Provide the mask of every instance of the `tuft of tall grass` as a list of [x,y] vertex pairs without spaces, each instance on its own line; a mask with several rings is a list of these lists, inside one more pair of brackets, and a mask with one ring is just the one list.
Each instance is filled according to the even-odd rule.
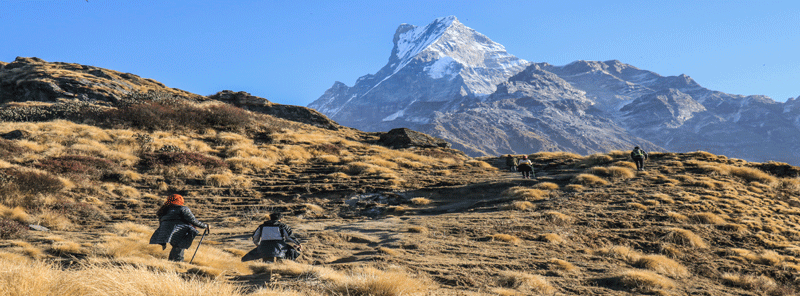
[[557,184],[550,182],[542,182],[534,185],[533,188],[543,190],[556,190],[559,188],[558,184]]
[[634,264],[637,267],[654,271],[660,274],[669,276],[675,278],[679,278],[689,276],[689,272],[687,268],[681,264],[662,255],[644,255],[637,260]]
[[689,230],[678,228],[670,228],[666,230],[669,232],[663,237],[661,239],[664,241],[676,244],[681,245],[698,248],[707,248],[708,246],[703,239]]
[[516,199],[528,201],[536,201],[545,200],[549,198],[549,193],[545,191],[539,189],[535,189],[529,188],[522,186],[516,186],[505,190],[502,194],[509,197]]
[[529,291],[537,295],[549,295],[554,294],[557,290],[543,277],[539,275],[534,275],[527,273],[515,271],[502,271],[498,276],[497,282],[500,287],[513,288],[519,290]]
[[331,283],[330,291],[339,295],[362,296],[384,295],[387,296],[394,296],[420,294],[424,294],[436,288],[435,285],[431,280],[426,277],[420,276],[413,276],[401,270],[382,270],[372,267],[360,267],[351,271],[345,276],[339,278],[331,277],[326,280]]
[[501,207],[501,209],[506,210],[513,210],[524,211],[528,209],[533,208],[534,206],[531,202],[527,201],[513,201],[512,203],[506,204]]
[[654,292],[663,289],[673,289],[677,286],[673,281],[652,271],[633,269],[629,269],[624,271],[618,276],[615,278],[620,284],[624,286],[643,290],[644,291]]
[[591,174],[580,174],[573,178],[573,182],[581,185],[595,187],[601,186],[605,186],[609,184],[609,182],[595,175]]
[[490,239],[494,241],[499,241],[509,243],[514,245],[518,245],[522,240],[519,238],[513,235],[505,234],[494,234],[489,236]]

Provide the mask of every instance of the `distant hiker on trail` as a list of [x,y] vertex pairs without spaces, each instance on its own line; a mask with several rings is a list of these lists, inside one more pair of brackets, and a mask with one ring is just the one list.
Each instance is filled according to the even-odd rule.
[[517,159],[511,155],[509,153],[506,158],[506,165],[509,167],[510,171],[515,172],[517,171]]
[[535,176],[533,172],[532,162],[528,159],[527,155],[524,155],[522,159],[519,161],[517,169],[522,173],[524,179],[530,179]]
[[[276,258],[282,258],[294,260],[300,256],[299,252],[302,248],[301,243],[293,237],[293,233],[290,227],[279,221],[282,217],[282,213],[270,213],[269,220],[258,226],[252,237],[253,241],[257,246],[256,250],[258,258],[262,258],[263,262],[274,262]],[[244,256],[241,261],[247,261],[249,256],[249,254]],[[290,242],[296,245],[296,248],[286,243]]]
[[193,240],[199,233],[196,227],[209,229],[209,225],[201,222],[197,220],[188,207],[184,206],[184,200],[182,196],[177,194],[172,194],[167,199],[165,203],[160,207],[156,213],[159,220],[159,226],[150,239],[150,244],[158,244],[162,246],[162,250],[166,248],[168,242],[172,247],[167,260],[174,261],[183,261],[184,257],[184,251],[191,246]]
[[636,146],[632,151],[630,155],[631,155],[631,157],[634,161],[636,163],[637,171],[644,171],[644,161],[648,159],[648,154],[638,146]]

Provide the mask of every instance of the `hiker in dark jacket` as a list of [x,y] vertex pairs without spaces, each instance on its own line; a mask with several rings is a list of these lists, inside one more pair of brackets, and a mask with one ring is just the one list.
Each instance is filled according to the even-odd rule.
[[509,168],[510,171],[515,172],[517,171],[517,159],[511,155],[509,153],[506,158],[506,164]]
[[527,155],[524,155],[522,159],[519,161],[517,169],[522,173],[524,179],[530,179],[535,176],[533,173],[532,161],[528,159]]
[[150,244],[160,244],[164,250],[168,242],[172,247],[168,259],[172,261],[183,261],[184,257],[184,251],[191,246],[193,239],[200,233],[194,227],[205,228],[210,226],[197,220],[188,207],[184,206],[184,200],[182,196],[177,194],[172,194],[156,213],[159,220],[159,226],[150,239]]
[[636,163],[637,171],[644,171],[644,161],[648,159],[648,154],[638,146],[636,146],[631,152],[631,157],[634,161]]
[[[271,213],[269,216],[270,220],[266,221],[257,228],[252,237],[253,241],[257,246],[258,255],[266,262],[271,262],[278,258],[295,259],[299,256],[299,252],[302,248],[301,243],[293,237],[293,233],[291,228],[285,224],[279,221],[282,217],[282,213]],[[296,245],[295,248],[286,243],[290,242]]]

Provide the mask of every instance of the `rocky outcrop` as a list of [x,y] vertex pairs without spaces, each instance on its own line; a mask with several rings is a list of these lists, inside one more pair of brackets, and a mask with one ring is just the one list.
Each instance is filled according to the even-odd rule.
[[445,148],[450,148],[451,144],[441,139],[433,137],[423,133],[411,130],[407,128],[397,128],[381,135],[378,144],[392,148],[409,148],[413,147],[426,148],[434,148],[438,147]]
[[271,103],[266,99],[250,95],[248,92],[235,92],[228,90],[224,90],[208,97],[211,99],[216,100],[231,104],[244,109],[270,115],[288,120],[304,123],[326,129],[337,130],[341,128],[341,126],[324,115],[312,109],[300,106],[286,105]]
[[0,103],[28,101],[54,102],[66,100],[88,102],[93,104],[112,105],[131,93],[153,90],[158,90],[189,98],[203,98],[201,96],[180,90],[167,87],[155,80],[142,78],[136,75],[90,66],[69,63],[49,62],[33,57],[18,57],[13,62],[3,65],[0,69]]

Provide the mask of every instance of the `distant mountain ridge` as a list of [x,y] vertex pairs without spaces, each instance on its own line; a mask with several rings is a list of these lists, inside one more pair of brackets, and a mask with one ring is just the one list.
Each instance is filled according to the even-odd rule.
[[756,161],[772,160],[800,164],[800,102],[800,97],[781,103],[764,96],[741,96],[706,89],[686,75],[664,76],[617,61],[578,61],[562,66],[528,62],[506,52],[505,48],[450,16],[438,19],[423,27],[400,24],[393,38],[395,44],[387,64],[378,73],[361,76],[352,87],[338,82],[310,105],[343,125],[367,131],[383,131],[399,127],[412,128],[450,141],[454,147],[474,156],[543,151],[564,151],[589,154],[619,149],[627,150],[638,144],[649,150],[665,150],[681,152],[700,150]]

